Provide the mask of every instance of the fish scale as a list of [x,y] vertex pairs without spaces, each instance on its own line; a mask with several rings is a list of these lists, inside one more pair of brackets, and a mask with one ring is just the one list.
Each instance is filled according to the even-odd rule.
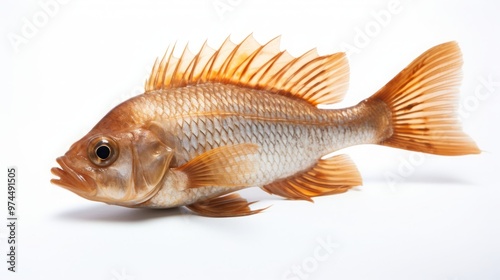
[[[155,106],[163,107],[162,114],[143,112],[147,117],[164,124],[166,129],[176,136],[175,146],[179,148],[174,150],[178,166],[182,165],[198,155],[217,147],[247,143],[253,143],[259,146],[258,158],[259,170],[250,180],[251,185],[260,186],[268,184],[278,179],[293,175],[298,170],[309,168],[314,165],[321,156],[344,147],[360,143],[370,143],[379,139],[374,138],[375,130],[379,129],[376,125],[372,125],[372,131],[352,126],[360,123],[366,127],[366,122],[358,120],[364,115],[354,116],[348,113],[353,109],[329,110],[321,110],[299,99],[294,99],[260,90],[251,89],[235,85],[207,83],[192,87],[178,88],[174,90],[165,90],[138,96],[134,104],[138,109],[145,108],[143,102],[161,102]],[[367,121],[375,124],[380,121],[376,118],[372,118]],[[204,138],[194,134],[199,131],[206,133]],[[341,126],[353,128],[348,130]],[[204,102],[193,102],[198,99]]]

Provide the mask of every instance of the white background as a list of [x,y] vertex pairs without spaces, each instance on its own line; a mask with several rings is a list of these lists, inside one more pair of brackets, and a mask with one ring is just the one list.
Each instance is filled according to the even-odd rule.
[[[5,0],[0,5],[1,136],[0,179],[0,217],[6,217],[6,166],[18,166],[18,273],[7,272],[7,227],[0,226],[0,279],[107,279],[121,280],[172,279],[426,279],[451,280],[500,278],[500,239],[499,132],[500,51],[498,8],[494,1],[400,1],[397,10],[387,8],[389,1],[268,1],[222,0],[186,1],[60,1],[50,0],[28,1]],[[56,165],[55,158],[61,155],[115,105],[140,92],[154,60],[176,41],[182,46],[189,41],[194,51],[206,40],[216,48],[229,34],[237,43],[252,32],[260,43],[282,34],[282,47],[296,56],[316,46],[321,55],[350,48],[351,84],[344,106],[352,105],[372,94],[422,52],[437,44],[452,40],[459,41],[464,57],[461,114],[464,128],[483,150],[483,154],[451,158],[427,155],[370,145],[345,149],[358,165],[365,185],[341,195],[317,198],[314,203],[282,200],[256,189],[242,191],[245,197],[260,201],[256,207],[273,206],[262,213],[251,217],[215,219],[196,216],[183,209],[159,211],[128,209],[85,200],[68,191],[50,184],[50,168]]]

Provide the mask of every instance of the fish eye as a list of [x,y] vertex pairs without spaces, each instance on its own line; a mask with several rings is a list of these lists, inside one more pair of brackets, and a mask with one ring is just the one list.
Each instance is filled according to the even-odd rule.
[[92,163],[98,166],[103,167],[111,165],[116,159],[118,155],[118,146],[115,141],[111,138],[103,136],[93,138],[89,143],[88,148],[88,156]]
[[111,148],[106,144],[102,144],[96,148],[95,153],[100,160],[107,160],[111,154]]

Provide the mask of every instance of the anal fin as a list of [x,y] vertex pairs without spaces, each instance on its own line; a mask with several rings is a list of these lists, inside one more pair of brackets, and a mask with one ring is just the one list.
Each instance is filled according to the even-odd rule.
[[330,158],[319,160],[317,164],[309,169],[301,172],[294,175],[277,181],[262,187],[262,189],[269,193],[274,194],[290,199],[298,199],[312,201],[311,197],[342,193],[355,186],[362,185],[362,180],[358,171],[355,165],[347,155],[338,155]]
[[204,216],[215,217],[227,217],[244,216],[256,214],[268,208],[253,210],[251,210],[249,206],[256,202],[249,202],[238,194],[234,193],[229,194],[213,198],[201,201],[187,206],[190,210],[196,213]]

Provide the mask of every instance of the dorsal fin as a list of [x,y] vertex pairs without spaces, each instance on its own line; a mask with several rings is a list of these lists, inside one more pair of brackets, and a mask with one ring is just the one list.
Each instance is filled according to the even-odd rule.
[[262,46],[250,35],[239,44],[232,43],[228,37],[218,50],[212,49],[205,42],[197,54],[191,53],[186,46],[181,56],[177,58],[173,54],[175,46],[167,51],[161,60],[156,60],[151,74],[145,85],[145,92],[180,87],[208,82],[228,83],[251,88],[262,89],[281,94],[300,98],[306,100],[314,105],[321,104],[331,104],[341,101],[348,87],[349,75],[348,63],[344,53],[337,53],[320,57],[314,49],[296,58],[292,56],[286,51],[280,51],[279,46],[280,37],[276,37]]

